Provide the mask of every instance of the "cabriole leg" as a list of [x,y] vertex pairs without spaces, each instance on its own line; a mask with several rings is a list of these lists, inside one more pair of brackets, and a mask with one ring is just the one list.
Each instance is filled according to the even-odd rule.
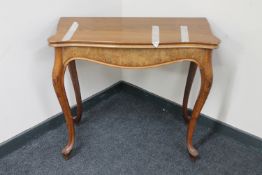
[[71,79],[73,84],[75,95],[76,100],[77,104],[77,116],[73,118],[74,122],[78,124],[80,122],[82,114],[83,109],[82,106],[82,102],[80,88],[78,78],[76,67],[75,60],[74,60],[70,62],[68,66],[70,74]]
[[188,107],[188,101],[192,85],[195,75],[197,68],[197,64],[193,62],[191,62],[190,65],[187,79],[184,93],[183,104],[183,117],[186,123],[188,123],[190,119],[190,118],[188,114],[188,110],[187,105]]
[[206,58],[205,58],[203,62],[200,66],[201,82],[201,86],[199,94],[194,107],[193,109],[192,116],[189,122],[187,133],[187,147],[190,155],[195,158],[198,156],[198,152],[196,148],[193,145],[192,140],[196,125],[196,123],[199,117],[199,115],[204,104],[208,96],[212,83],[213,76],[212,71],[212,66],[210,52]]
[[68,101],[64,85],[64,78],[65,68],[62,59],[62,48],[56,48],[55,51],[55,61],[52,74],[53,84],[54,88],[65,118],[68,131],[68,142],[67,144],[62,151],[62,153],[65,159],[68,159],[70,153],[73,147],[74,143],[74,139],[75,137],[73,120],[70,107]]

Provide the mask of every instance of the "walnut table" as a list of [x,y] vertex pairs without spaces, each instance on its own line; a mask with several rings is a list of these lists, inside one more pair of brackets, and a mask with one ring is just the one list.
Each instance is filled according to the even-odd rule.
[[[213,49],[217,48],[220,41],[212,33],[207,20],[204,18],[105,18],[75,17],[66,17],[60,19],[56,34],[48,39],[49,45],[55,48],[55,58],[53,72],[52,76],[54,88],[64,114],[68,131],[68,142],[62,151],[62,153],[66,159],[73,148],[75,136],[74,127],[74,123],[79,123],[82,115],[82,103],[79,84],[77,74],[75,60],[86,60],[109,66],[123,68],[144,68],[155,67],[185,61],[190,62],[190,66],[185,89],[183,103],[183,117],[188,124],[187,135],[187,147],[190,155],[194,157],[198,157],[198,151],[194,147],[192,141],[193,135],[200,112],[208,96],[212,83],[212,64],[211,57]],[[73,117],[71,112],[64,85],[64,74],[67,66],[69,70],[73,84],[77,103],[77,116]],[[201,79],[201,87],[191,117],[188,115],[187,106],[190,91],[197,67],[200,69]]]

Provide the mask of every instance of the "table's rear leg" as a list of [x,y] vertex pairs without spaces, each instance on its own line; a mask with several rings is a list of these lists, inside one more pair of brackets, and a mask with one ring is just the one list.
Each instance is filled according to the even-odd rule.
[[188,114],[188,110],[187,105],[188,107],[188,101],[192,85],[195,75],[197,68],[197,64],[193,62],[190,62],[190,65],[187,79],[184,93],[183,104],[183,117],[186,123],[188,123],[190,119],[189,115]]
[[70,62],[68,66],[69,70],[73,85],[74,89],[75,95],[77,106],[77,116],[73,118],[74,122],[78,124],[80,122],[82,115],[82,111],[83,111],[81,95],[79,83],[78,78],[76,67],[75,60],[74,60]]
[[201,86],[199,94],[194,107],[193,109],[192,116],[189,122],[187,133],[187,147],[189,152],[191,156],[196,157],[198,156],[198,152],[196,148],[193,145],[192,141],[194,130],[195,132],[196,123],[198,119],[202,108],[208,96],[209,92],[211,88],[213,76],[212,71],[212,66],[210,53],[209,56],[205,58],[203,65],[200,65],[201,82]]
[[70,107],[68,101],[64,85],[64,78],[65,68],[62,61],[62,48],[56,48],[55,51],[55,61],[52,74],[53,84],[54,88],[65,118],[68,131],[68,142],[67,144],[62,151],[62,153],[65,159],[68,159],[68,157],[73,147],[74,143],[75,134],[74,129],[74,125]]

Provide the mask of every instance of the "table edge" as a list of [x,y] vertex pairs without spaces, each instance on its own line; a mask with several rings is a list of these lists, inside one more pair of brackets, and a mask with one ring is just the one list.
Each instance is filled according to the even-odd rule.
[[90,47],[109,48],[131,48],[129,49],[134,48],[144,49],[155,48],[153,49],[162,48],[197,48],[210,49],[214,49],[218,48],[218,44],[202,44],[188,43],[170,44],[161,44],[156,48],[151,44],[144,44],[146,45],[141,44],[137,45],[119,44],[96,44],[78,43],[64,43],[58,42],[60,43],[49,43],[49,46],[52,47]]

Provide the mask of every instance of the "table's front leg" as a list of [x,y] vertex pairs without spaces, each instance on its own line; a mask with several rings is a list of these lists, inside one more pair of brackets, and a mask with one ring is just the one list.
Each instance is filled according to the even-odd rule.
[[193,145],[192,141],[194,130],[195,132],[196,123],[198,119],[202,108],[208,96],[209,92],[211,88],[213,78],[212,67],[211,56],[211,52],[208,52],[206,57],[201,59],[199,60],[201,60],[199,64],[200,71],[201,77],[201,86],[199,94],[194,107],[193,109],[192,116],[189,122],[187,133],[187,147],[189,152],[191,156],[196,157],[198,156],[198,152],[196,148]]
[[65,88],[64,85],[64,81],[65,65],[63,64],[62,57],[62,48],[56,48],[55,51],[55,61],[52,74],[53,84],[54,88],[65,118],[68,131],[68,142],[67,144],[62,151],[62,153],[65,159],[68,159],[68,157],[72,149],[73,148],[75,135],[74,130],[74,125],[70,107],[69,104],[66,94]]
[[75,96],[77,104],[77,116],[73,118],[75,123],[79,123],[81,119],[83,109],[82,106],[82,102],[80,88],[78,78],[76,67],[75,60],[71,61],[70,62],[68,65],[69,70],[71,79],[72,79],[73,86],[75,94]]
[[190,118],[188,114],[188,110],[187,105],[188,107],[188,101],[192,85],[195,75],[197,68],[197,64],[193,62],[190,62],[190,65],[187,79],[184,93],[183,104],[183,117],[186,123],[188,123],[190,120]]

